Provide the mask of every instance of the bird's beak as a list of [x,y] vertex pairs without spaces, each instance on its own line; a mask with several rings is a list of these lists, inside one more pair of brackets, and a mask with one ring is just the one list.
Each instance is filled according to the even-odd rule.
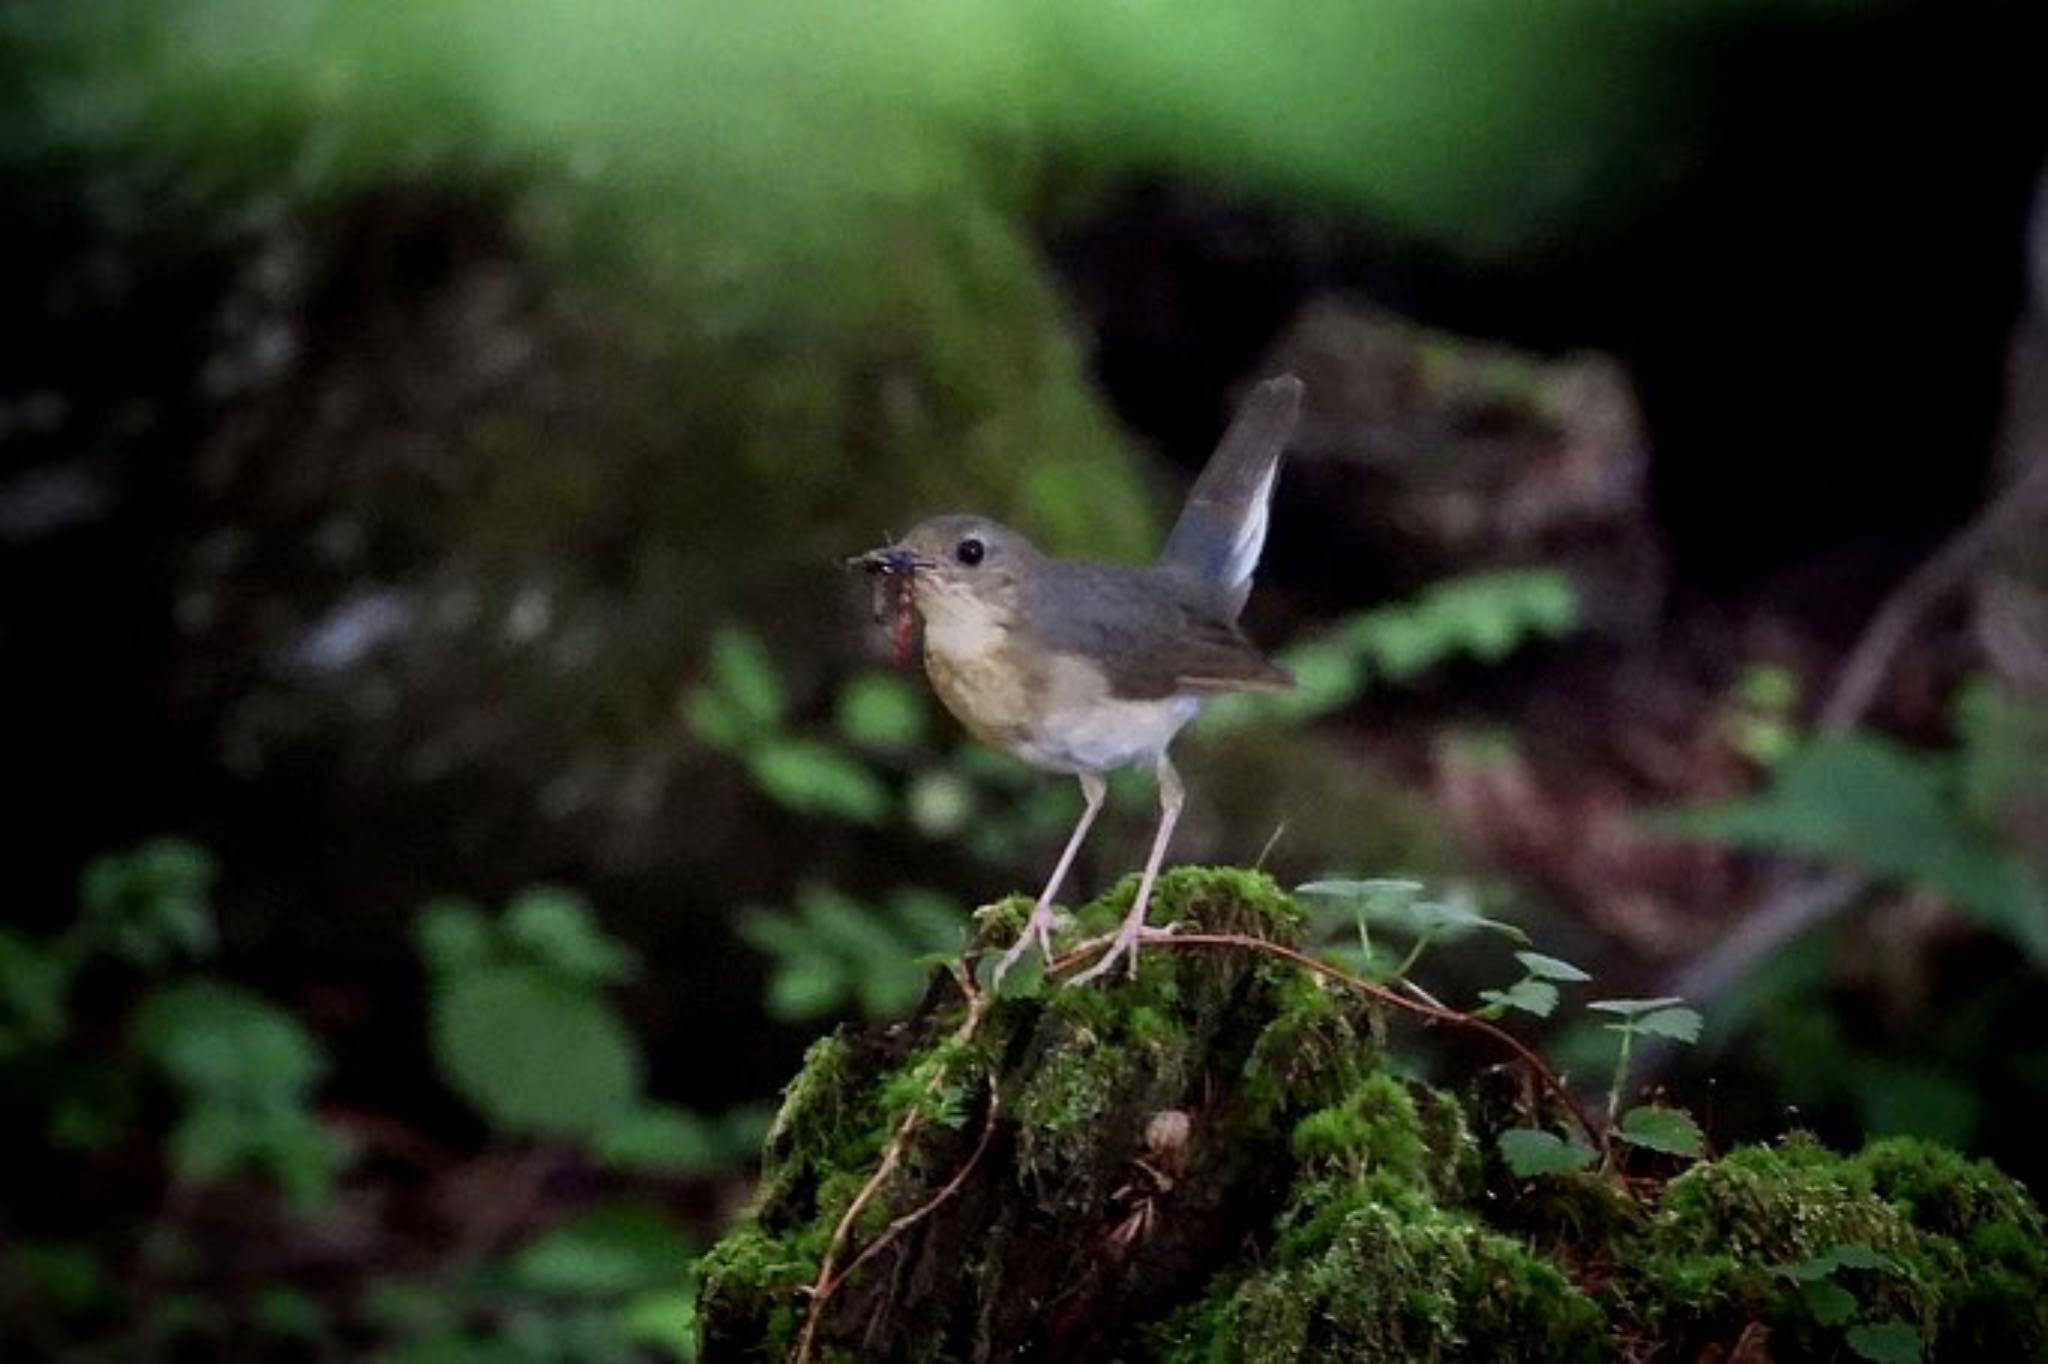
[[858,568],[873,574],[889,576],[908,575],[919,569],[928,569],[934,566],[934,562],[903,545],[893,545],[876,549],[846,559],[847,568]]

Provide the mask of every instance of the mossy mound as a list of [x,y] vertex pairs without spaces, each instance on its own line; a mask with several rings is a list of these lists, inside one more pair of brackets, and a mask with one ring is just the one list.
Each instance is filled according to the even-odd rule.
[[[1724,1358],[1767,1341],[1770,1359],[1842,1359],[1914,1344],[1925,1360],[2048,1360],[2048,1260],[2041,1214],[2023,1189],[1990,1167],[1916,1141],[1890,1140],[1845,1157],[1798,1138],[1696,1165],[1642,1201],[1591,1174],[1524,1184],[1506,1178],[1457,1100],[1387,1069],[1366,1004],[1276,956],[1193,944],[1146,949],[1139,978],[1104,987],[1030,989],[971,1014],[957,983],[940,978],[910,1022],[820,1041],[787,1092],[753,1209],[701,1265],[704,1359],[789,1359],[814,1309],[812,1359],[888,1360],[1501,1361]],[[1185,868],[1161,879],[1157,918],[1288,942],[1302,915],[1266,877],[1235,871]],[[893,1144],[899,1161],[835,1248],[834,1232]],[[1007,941],[1029,906],[1013,899],[983,916],[990,941]],[[1085,927],[1105,924],[1129,902],[1129,881],[1078,916]],[[828,1253],[840,1278],[819,1307],[809,1295]],[[921,1115],[907,1143],[895,1139],[913,1110]],[[847,1274],[862,1248],[884,1247]]]

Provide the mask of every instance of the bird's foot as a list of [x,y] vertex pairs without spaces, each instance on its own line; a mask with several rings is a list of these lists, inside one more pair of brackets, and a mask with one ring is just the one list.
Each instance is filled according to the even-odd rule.
[[1137,973],[1139,944],[1146,941],[1159,941],[1172,937],[1180,926],[1177,922],[1155,927],[1145,924],[1141,913],[1126,918],[1115,934],[1089,940],[1077,946],[1075,952],[1085,951],[1105,942],[1109,944],[1102,957],[1093,965],[1067,982],[1068,986],[1077,986],[1106,974],[1120,961],[1124,963],[1128,975],[1134,979]]
[[992,976],[992,987],[999,991],[1004,976],[1021,958],[1031,944],[1036,941],[1045,960],[1049,964],[1053,958],[1051,931],[1056,921],[1056,912],[1051,902],[1041,901],[1035,905],[1026,923],[1013,944],[998,961]]

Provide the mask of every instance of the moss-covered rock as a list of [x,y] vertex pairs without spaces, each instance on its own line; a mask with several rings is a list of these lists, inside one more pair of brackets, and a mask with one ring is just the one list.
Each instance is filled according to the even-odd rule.
[[[2024,1190],[1989,1166],[1920,1142],[1893,1139],[1844,1157],[1798,1137],[1698,1164],[1652,1195],[1591,1174],[1519,1184],[1488,1165],[1464,1104],[1384,1066],[1379,1025],[1362,1001],[1282,959],[1237,948],[1189,944],[1146,948],[1138,978],[1101,987],[1028,989],[971,1015],[955,983],[939,978],[910,1022],[831,1038],[813,1047],[771,1134],[756,1205],[703,1263],[704,1358],[784,1360],[817,1309],[813,1358],[898,1360],[1073,1359],[1203,1361],[1562,1361],[1716,1357],[1767,1336],[1774,1359],[1853,1359],[1852,1332],[1882,1330],[1919,1342],[1925,1360],[2048,1360],[2048,1261],[2041,1214]],[[1299,933],[1302,915],[1267,878],[1239,871],[1183,868],[1161,879],[1156,918],[1285,941]],[[916,1131],[833,1258],[838,1273],[883,1236],[890,1242],[817,1304],[809,1294],[839,1224],[914,1110]],[[1013,899],[983,914],[984,942],[1006,942],[1027,907]],[[1129,880],[1076,917],[1091,932],[1120,915],[1134,887]]]

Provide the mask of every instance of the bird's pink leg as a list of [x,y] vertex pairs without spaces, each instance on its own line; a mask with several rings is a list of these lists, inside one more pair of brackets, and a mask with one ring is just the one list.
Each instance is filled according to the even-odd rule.
[[1106,784],[1102,776],[1093,772],[1081,772],[1078,777],[1085,799],[1084,809],[1048,882],[1035,903],[1029,919],[1013,945],[998,961],[993,977],[996,987],[1033,940],[1037,941],[1047,962],[1053,957],[1050,934],[1054,919],[1054,899],[1083,841],[1105,800]]
[[1138,946],[1143,939],[1169,937],[1173,927],[1154,929],[1146,927],[1145,917],[1150,897],[1164,853],[1184,802],[1184,788],[1174,768],[1162,752],[1156,770],[1160,794],[1161,818],[1133,903],[1101,959],[1069,983],[1077,985],[1105,974],[1120,960],[1125,961],[1128,974],[1136,977]]

